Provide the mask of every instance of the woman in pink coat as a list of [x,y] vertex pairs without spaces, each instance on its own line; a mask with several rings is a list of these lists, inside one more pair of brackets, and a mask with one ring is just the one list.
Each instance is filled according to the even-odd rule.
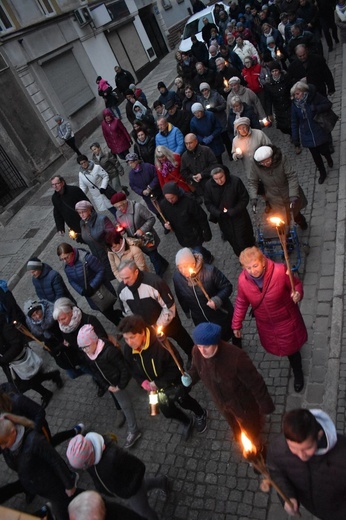
[[301,281],[294,276],[295,292],[291,290],[290,281],[284,264],[276,263],[265,257],[257,247],[251,247],[242,251],[239,258],[244,270],[239,276],[238,285],[238,290],[232,324],[235,337],[241,337],[242,324],[249,306],[251,305],[261,343],[266,351],[277,356],[288,356],[294,375],[294,390],[299,393],[304,387],[304,378],[300,350],[307,339],[307,331],[297,303],[303,298],[303,287]]
[[103,116],[102,129],[105,140],[113,155],[118,155],[121,159],[125,160],[126,155],[129,153],[129,149],[132,142],[131,138],[124,125],[118,118],[114,117],[113,113],[108,109],[103,110]]

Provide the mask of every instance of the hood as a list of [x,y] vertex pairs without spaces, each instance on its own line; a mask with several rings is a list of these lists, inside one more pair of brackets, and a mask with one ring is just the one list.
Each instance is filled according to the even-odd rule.
[[35,308],[40,308],[43,312],[44,314],[45,310],[44,301],[42,301],[32,300],[30,299],[25,302],[23,307],[24,313],[27,317],[30,311]]
[[[137,101],[134,102],[132,110],[135,115],[136,115],[137,119],[139,119],[144,115],[146,114],[147,110],[147,109],[141,102]],[[136,111],[138,112],[135,111],[135,107],[139,107],[140,108],[140,112]]]
[[111,117],[113,121],[115,117],[114,116],[112,112],[108,109],[104,109],[103,112],[103,118],[104,120],[106,115],[111,116]]
[[102,78],[99,82],[98,87],[100,90],[104,90],[108,88],[109,84],[108,83],[105,79]]
[[99,434],[95,432],[90,432],[85,435],[85,438],[89,440],[92,444],[94,451],[95,460],[94,461],[94,465],[97,465],[100,461],[101,460],[103,451],[105,447],[105,443],[103,437]]
[[327,442],[327,446],[324,448],[318,448],[314,455],[319,456],[323,455],[330,451],[336,444],[337,440],[337,434],[335,426],[328,414],[323,411],[319,409],[312,409],[309,411],[313,414],[317,421],[321,426],[325,434]]

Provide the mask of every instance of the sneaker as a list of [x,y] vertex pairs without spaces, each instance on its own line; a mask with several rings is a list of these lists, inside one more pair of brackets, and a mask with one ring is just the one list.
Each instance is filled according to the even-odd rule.
[[182,433],[181,440],[185,442],[190,438],[194,424],[194,419],[192,416],[189,421],[189,423],[184,425]]
[[142,435],[143,434],[139,431],[137,431],[133,433],[128,433],[125,443],[123,447],[125,449],[131,448],[140,438]]
[[76,432],[75,435],[82,434],[83,434],[84,430],[85,430],[85,426],[83,422],[76,424],[73,428],[75,431]]
[[195,428],[199,434],[204,433],[207,428],[207,417],[208,413],[206,408],[201,416],[196,416],[195,419]]

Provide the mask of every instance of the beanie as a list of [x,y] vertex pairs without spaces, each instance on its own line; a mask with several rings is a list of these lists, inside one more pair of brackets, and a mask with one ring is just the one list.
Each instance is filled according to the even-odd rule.
[[162,88],[166,88],[166,86],[164,82],[160,81],[157,86],[158,89]]
[[129,85],[129,89],[133,90],[134,89],[136,88],[136,85],[132,83]]
[[221,338],[222,329],[219,325],[212,323],[201,323],[193,330],[192,335],[195,345],[214,345],[218,344]]
[[240,117],[234,121],[234,128],[237,129],[238,127],[238,126],[242,125],[246,124],[244,125],[250,126],[250,119],[247,117]]
[[195,114],[195,112],[199,111],[203,111],[204,113],[204,108],[202,104],[200,103],[194,103],[191,108],[192,113]]
[[231,85],[233,83],[240,83],[240,81],[241,81],[239,77],[234,76],[232,77],[228,80],[228,84]]
[[171,99],[167,101],[165,105],[166,110],[168,110],[172,108],[174,106],[175,106],[176,103],[175,103],[174,99]]
[[88,324],[81,327],[78,333],[77,339],[77,343],[80,348],[82,347],[91,345],[93,343],[98,342],[98,337],[94,330],[93,326],[89,324]]
[[93,445],[91,441],[80,434],[78,434],[70,440],[67,450],[66,455],[69,462],[72,468],[77,469],[84,469],[89,467],[94,464],[95,457],[94,452]]
[[113,206],[115,204],[122,201],[127,200],[125,193],[121,192],[117,192],[111,197],[110,201]]
[[278,61],[273,61],[268,64],[268,69],[271,71],[275,69],[281,70],[281,66]]
[[127,162],[131,161],[135,161],[139,159],[138,155],[135,153],[128,153],[125,158],[126,163]]
[[269,158],[272,157],[273,153],[273,149],[269,146],[261,146],[261,147],[257,149],[254,155],[254,159],[255,161],[260,162]]
[[24,303],[24,307],[23,309],[26,316],[31,317],[31,316],[35,311],[40,309],[41,311],[43,308],[42,302],[41,304],[40,302],[33,300],[28,300]]
[[36,270],[42,271],[43,269],[43,264],[39,258],[37,257],[32,257],[28,262],[26,267],[27,271]]
[[266,42],[268,46],[269,44],[270,43],[275,43],[275,41],[273,37],[272,36],[268,36],[266,39]]
[[199,88],[201,92],[204,89],[208,89],[210,91],[211,89],[209,84],[205,82],[203,82],[199,85],[201,86]]
[[164,185],[162,189],[163,194],[171,194],[179,196],[180,192],[179,187],[174,181],[172,181],[165,184]]
[[84,200],[76,203],[75,208],[76,211],[81,210],[85,210],[93,208],[93,205],[88,201]]
[[176,266],[178,266],[184,264],[191,264],[195,265],[196,261],[195,257],[192,252],[189,248],[186,247],[181,249],[177,252],[175,259]]

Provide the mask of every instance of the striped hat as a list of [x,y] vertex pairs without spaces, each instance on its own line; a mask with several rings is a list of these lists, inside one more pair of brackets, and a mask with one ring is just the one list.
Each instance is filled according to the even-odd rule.
[[43,270],[43,264],[39,258],[37,257],[32,257],[28,262],[26,267],[27,271],[32,271],[36,270],[41,271]]
[[70,440],[67,450],[66,455],[69,462],[72,468],[77,469],[84,469],[89,467],[94,464],[95,457],[93,445],[91,441],[80,434],[78,434]]

